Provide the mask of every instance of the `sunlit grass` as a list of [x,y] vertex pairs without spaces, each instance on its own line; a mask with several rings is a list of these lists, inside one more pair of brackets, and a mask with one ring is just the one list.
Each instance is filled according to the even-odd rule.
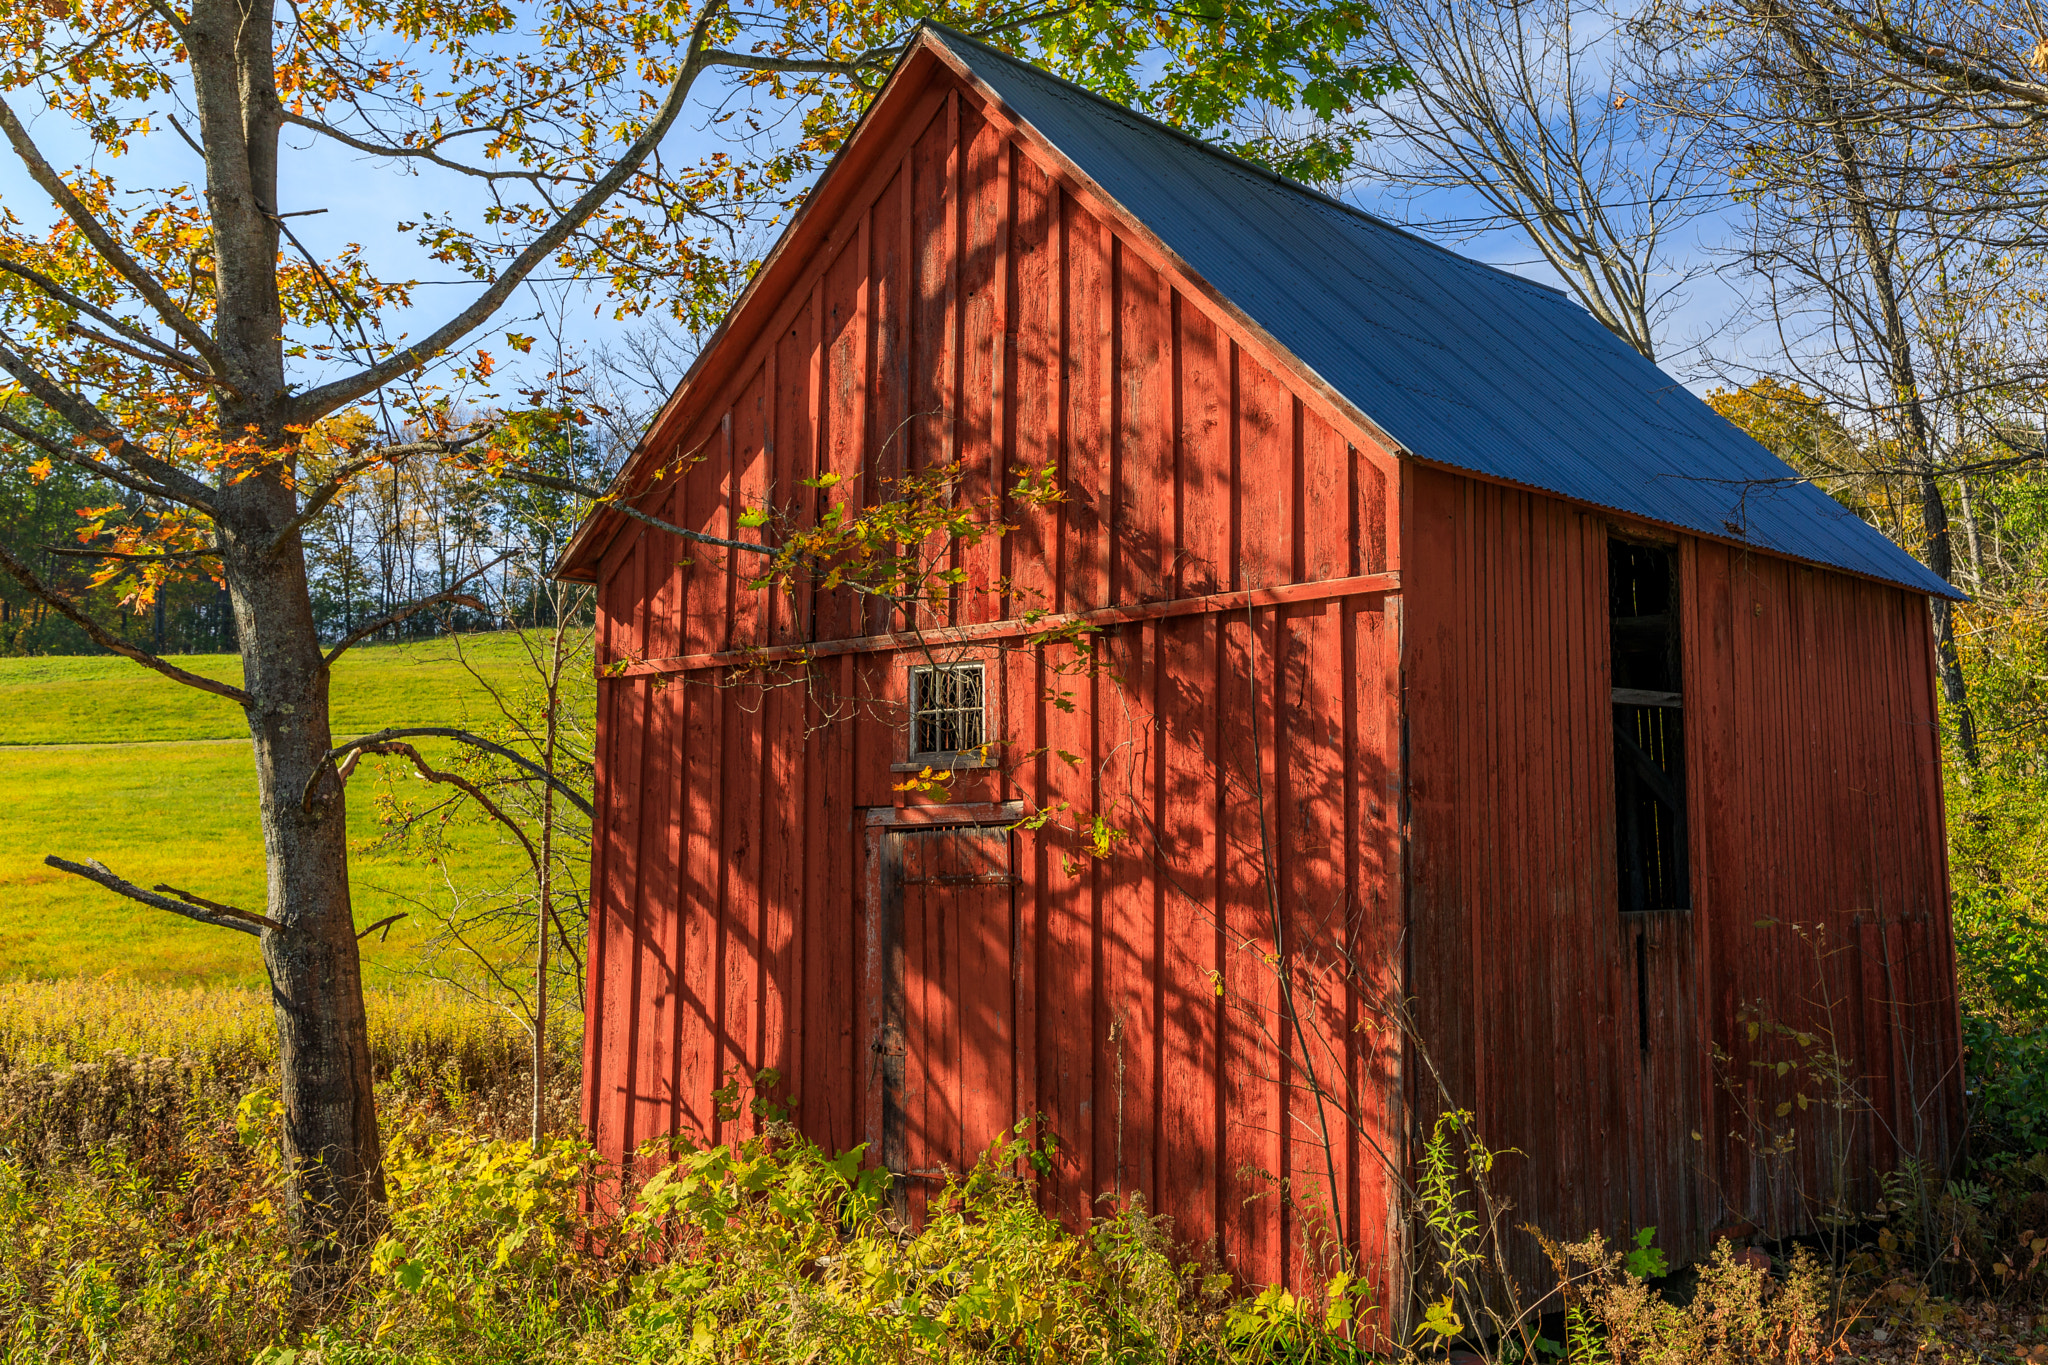
[[[258,983],[264,978],[255,938],[193,923],[129,901],[42,864],[46,855],[99,860],[130,880],[149,887],[161,882],[255,911],[267,904],[254,770],[240,711],[230,703],[164,679],[120,658],[0,659],[0,978],[100,975],[162,983]],[[397,724],[495,727],[500,716],[485,686],[465,666],[453,641],[352,650],[335,667],[333,728],[342,737]],[[446,895],[443,870],[419,856],[375,856],[364,850],[377,833],[372,795],[388,774],[420,799],[428,793],[396,759],[372,759],[351,780],[352,906],[359,927]],[[402,982],[418,965],[425,920],[418,913],[363,943],[367,979],[372,985]],[[520,871],[522,854],[491,829],[476,827],[460,836],[458,880],[467,887],[505,884]],[[464,638],[461,652],[486,681],[510,695],[531,684],[526,651],[515,635]],[[207,676],[236,678],[239,666],[231,656],[191,656],[175,662]],[[450,753],[442,741],[423,741],[430,757]]]
[[[243,714],[234,703],[165,678],[126,659],[111,656],[0,658],[0,745],[85,744],[247,738]],[[395,725],[448,724],[471,712],[482,714],[491,704],[464,659],[495,686],[513,685],[529,668],[526,650],[514,632],[462,637],[459,643],[447,638],[408,644],[359,646],[337,660],[331,686],[331,727],[337,735],[357,735]],[[174,656],[169,662],[200,676],[237,683],[242,679],[238,655]]]
[[[166,986],[99,976],[58,981],[0,981],[0,1068],[99,1062],[110,1056],[184,1058],[220,1075],[251,1075],[269,1066],[275,1058],[275,1021],[267,989],[232,985]],[[509,1013],[464,992],[441,985],[417,984],[401,989],[371,989],[366,996],[374,1066],[383,1075],[402,1065],[441,1067],[453,1060],[471,1085],[524,1064],[530,1043],[523,1027]],[[577,1045],[574,1014],[564,1013],[550,1031],[556,1049],[572,1056]]]

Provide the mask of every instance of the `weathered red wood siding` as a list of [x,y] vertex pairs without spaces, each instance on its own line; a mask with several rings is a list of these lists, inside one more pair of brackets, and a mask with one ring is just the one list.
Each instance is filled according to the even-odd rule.
[[[1841,1178],[1860,1196],[1902,1149],[1945,1158],[1962,1117],[1926,604],[1914,594],[1684,536],[1680,544],[1693,909],[1624,919],[1616,908],[1605,514],[1391,459],[1290,359],[1275,353],[1088,186],[925,55],[908,65],[656,428],[633,484],[636,505],[679,526],[731,537],[743,509],[768,501],[814,518],[824,497],[876,499],[900,472],[960,460],[970,498],[1004,491],[1018,466],[1054,464],[1066,500],[1041,510],[1003,499],[1014,532],[955,552],[967,584],[925,629],[940,651],[986,663],[998,766],[959,774],[942,803],[900,790],[907,667],[930,660],[850,595],[754,591],[721,551],[600,513],[600,728],[585,1110],[599,1144],[614,1155],[671,1132],[725,1140],[757,1123],[719,1117],[718,1087],[774,1069],[773,1097],[827,1148],[879,1143],[885,1103],[916,1118],[903,1161],[961,1160],[1018,1118],[1042,1114],[1063,1155],[1045,1193],[1077,1221],[1103,1192],[1137,1195],[1252,1281],[1295,1279],[1331,1213],[1391,1297],[1402,1240],[1385,1166],[1445,1103],[1473,1110],[1522,1221],[1562,1234],[1655,1226],[1668,1253],[1697,1256],[1716,1226],[1742,1221],[1785,1232]],[[1847,1060],[1855,1112],[1841,1116],[1785,1034],[1747,1035],[1748,1007]],[[1117,612],[1081,650],[1031,647],[1017,618],[1029,610]],[[894,1092],[886,982],[898,947],[916,1055]],[[985,824],[1020,808],[1056,812],[1044,830],[922,840],[905,831]],[[738,677],[733,653],[812,643],[809,664]],[[1429,1057],[1419,1059],[1375,1010],[1405,993]],[[1083,857],[1070,827],[1098,814],[1124,834],[1102,858]],[[1284,945],[1305,1037],[1290,1044],[1271,958]],[[1797,1165],[1772,1168],[1747,1140],[1797,1124]],[[840,473],[829,495],[799,481]],[[900,930],[877,911],[898,894]]]
[[[1381,575],[1370,583],[1117,625],[1095,638],[1073,672],[1070,650],[1025,648],[1020,631],[973,647],[990,665],[993,729],[1009,742],[1000,771],[960,775],[947,802],[1065,806],[1053,829],[1018,835],[1009,943],[948,980],[919,983],[963,1013],[924,1017],[917,1099],[976,1148],[1021,1117],[1044,1114],[1064,1153],[1047,1192],[1076,1220],[1106,1191],[1138,1195],[1255,1282],[1303,1276],[1299,1250],[1334,1198],[1348,1238],[1382,1275],[1394,1243],[1381,1152],[1400,1153],[1399,1043],[1363,1027],[1362,998],[1336,970],[1352,959],[1375,995],[1400,989],[1397,522],[1388,514],[1391,465],[1256,354],[1234,327],[941,73],[885,146],[866,137],[836,174],[860,185],[777,295],[755,298],[719,345],[744,357],[677,401],[657,435],[668,454],[700,456],[638,505],[689,529],[732,535],[739,507],[769,500],[817,509],[799,477],[838,471],[867,498],[895,471],[962,459],[975,495],[1023,464],[1056,463],[1066,501],[1044,512],[1009,506],[1017,531],[958,553],[970,579],[942,626],[1005,621],[1032,607],[1074,611]],[[716,552],[628,522],[600,567],[601,663],[628,667],[603,683],[585,1109],[601,1148],[616,1155],[673,1131],[721,1141],[754,1125],[718,1117],[714,1088],[772,1067],[802,1129],[830,1149],[872,1140],[879,1130],[869,822],[925,800],[898,790],[907,651],[850,650],[766,689],[702,658],[754,644],[858,638],[885,624],[844,598],[750,592]],[[1321,991],[1302,1003],[1308,1058],[1341,1110],[1319,1115],[1303,1090],[1302,1047],[1276,1048],[1278,980],[1264,963],[1278,928]],[[1089,859],[1057,827],[1099,812],[1127,833],[1108,858]]]
[[[1714,1228],[1744,1223],[1783,1234],[1845,1181],[1854,1204],[1905,1150],[1941,1164],[1955,1149],[1962,1117],[1930,642],[1924,597],[1689,536],[1669,536],[1680,548],[1692,911],[1626,918],[1617,909],[1606,583],[1611,516],[1545,496],[1410,465],[1404,478],[1413,990],[1423,1030],[1454,1106],[1470,1109],[1489,1144],[1522,1152],[1501,1165],[1514,1216],[1564,1236],[1656,1226],[1667,1252],[1696,1257]],[[1859,1096],[1844,1113],[1816,1074],[1819,1051],[1840,1053]],[[1787,1167],[1755,1157],[1761,1138],[1796,1128],[1799,1158]],[[1744,1006],[1817,1040],[1810,1050],[1767,1029],[1750,1039]],[[1446,1102],[1430,1085],[1415,1096],[1424,1117]],[[1521,1248],[1527,1275],[1538,1265],[1533,1242]],[[1637,934],[1647,979],[1637,986]],[[1780,1077],[1774,1064],[1809,1059]]]

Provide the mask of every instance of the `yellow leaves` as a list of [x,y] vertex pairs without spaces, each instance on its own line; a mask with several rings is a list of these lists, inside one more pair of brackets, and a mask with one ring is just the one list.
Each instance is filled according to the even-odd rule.
[[954,774],[950,770],[942,771],[927,766],[917,773],[894,785],[893,791],[911,793],[942,801],[949,795]]
[[53,468],[51,459],[46,457],[29,464],[27,471],[34,482],[41,483],[50,477]]
[[302,449],[314,455],[325,455],[355,449],[373,433],[376,424],[372,415],[367,409],[352,409],[318,421],[306,430],[302,442]]
[[2038,71],[2048,74],[2048,37],[2039,38],[2030,51],[2027,60],[2028,65]]
[[534,337],[514,332],[505,333],[507,343],[517,352],[523,354],[530,353],[534,343]]
[[1429,1305],[1423,1320],[1416,1329],[1418,1339],[1425,1332],[1430,1334],[1440,1343],[1451,1341],[1464,1332],[1464,1325],[1454,1306],[1453,1296],[1447,1293],[1442,1299]]

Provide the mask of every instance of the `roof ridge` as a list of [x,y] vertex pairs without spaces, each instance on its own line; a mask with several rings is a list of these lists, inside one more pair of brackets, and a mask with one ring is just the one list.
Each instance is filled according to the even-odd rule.
[[1532,286],[1571,301],[1571,297],[1564,289],[1465,255],[1426,236],[1381,217],[1318,188],[1288,177],[1170,124],[1017,57],[936,20],[920,19],[916,30],[930,30],[944,41],[969,45],[1005,63],[1055,83],[1119,115],[1127,117],[1290,192],[1318,201],[1378,228],[1446,255],[1460,264],[1489,271],[1517,283]]

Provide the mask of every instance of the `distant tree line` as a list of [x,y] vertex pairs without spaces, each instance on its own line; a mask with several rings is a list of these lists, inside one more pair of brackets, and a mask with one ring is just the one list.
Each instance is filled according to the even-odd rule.
[[[558,596],[545,588],[582,512],[583,498],[543,487],[470,477],[438,461],[419,461],[376,470],[346,491],[305,533],[311,607],[322,640],[339,640],[407,603],[461,588],[483,606],[453,603],[385,625],[371,639],[374,643],[429,638],[449,631],[552,627]],[[228,653],[238,649],[227,589],[207,575],[148,584],[101,557],[107,537],[87,534],[88,523],[121,524],[156,512],[147,498],[66,464],[37,465],[36,452],[0,431],[0,544],[34,566],[41,578],[89,606],[98,620],[124,640],[157,654]],[[76,623],[10,577],[0,576],[0,656],[103,654]],[[566,480],[603,486],[616,468],[633,423],[583,425],[564,419],[530,445],[532,467]],[[102,513],[88,520],[79,508]]]

